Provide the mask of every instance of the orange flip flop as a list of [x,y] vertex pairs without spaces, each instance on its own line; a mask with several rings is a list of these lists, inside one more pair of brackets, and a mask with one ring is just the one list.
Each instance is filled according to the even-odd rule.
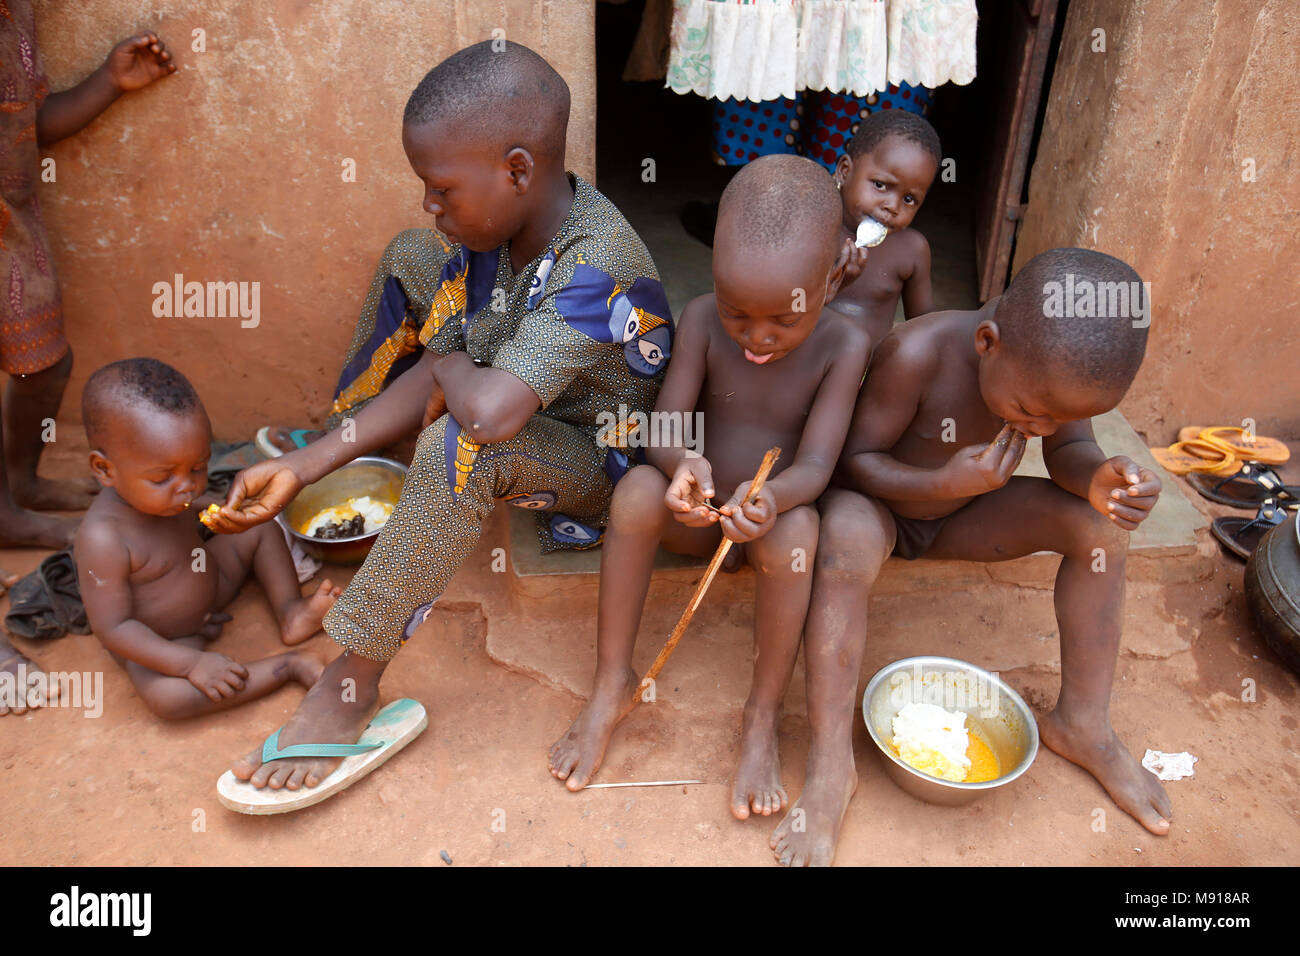
[[1203,429],[1197,437],[1201,440],[1226,447],[1237,459],[1253,461],[1268,465],[1281,465],[1290,459],[1290,451],[1283,442],[1275,438],[1254,434],[1252,440],[1248,440],[1248,434],[1245,429],[1229,426],[1218,426]]
[[1150,449],[1157,462],[1169,472],[1176,475],[1185,475],[1193,472],[1219,476],[1233,475],[1241,466],[1234,453],[1221,444],[1209,442],[1198,438],[1174,443],[1166,448],[1158,447]]

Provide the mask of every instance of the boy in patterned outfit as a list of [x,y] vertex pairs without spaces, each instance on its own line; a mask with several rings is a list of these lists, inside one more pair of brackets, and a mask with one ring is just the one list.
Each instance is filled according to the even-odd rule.
[[[436,216],[442,237],[426,229],[400,234],[384,254],[339,385],[334,411],[342,426],[299,450],[259,464],[238,475],[214,526],[228,532],[274,516],[307,483],[425,423],[398,506],[365,563],[325,620],[325,629],[346,651],[332,662],[280,734],[280,745],[355,742],[377,705],[379,679],[388,662],[417,628],[479,539],[485,517],[501,499],[539,511],[544,547],[590,547],[598,541],[615,481],[629,465],[626,452],[598,443],[598,413],[652,409],[669,353],[672,326],[664,293],[644,244],[614,206],[586,182],[565,172],[563,162],[570,94],[562,78],[539,55],[514,42],[494,52],[490,40],[454,54],[423,78],[407,105],[402,135],[409,162],[425,186],[424,208]],[[337,758],[290,758],[262,764],[260,746],[233,767],[236,777],[276,789],[315,786],[337,766]],[[346,679],[355,681],[355,701],[338,691]]]

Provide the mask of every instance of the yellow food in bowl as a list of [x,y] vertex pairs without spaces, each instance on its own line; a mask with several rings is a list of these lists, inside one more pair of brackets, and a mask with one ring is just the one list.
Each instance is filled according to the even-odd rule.
[[892,721],[893,736],[889,746],[903,762],[922,773],[952,782],[985,782],[1001,776],[996,756],[977,732],[966,726],[967,715],[961,711],[951,712],[932,704],[907,703]]
[[969,783],[985,782],[996,779],[1001,775],[998,761],[995,755],[988,745],[975,733],[971,733],[967,756],[970,761],[970,767],[963,781]]

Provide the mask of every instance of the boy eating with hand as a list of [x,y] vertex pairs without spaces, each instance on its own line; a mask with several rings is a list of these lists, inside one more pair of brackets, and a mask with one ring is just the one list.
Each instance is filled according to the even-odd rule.
[[[929,243],[911,224],[935,178],[942,158],[939,137],[929,122],[917,114],[901,110],[885,110],[871,114],[860,125],[837,164],[834,176],[843,204],[843,235],[855,238],[855,255],[850,267],[851,280],[846,281],[832,308],[861,322],[874,344],[881,342],[894,324],[896,307],[901,294],[906,319],[933,311]],[[856,246],[858,238],[871,242],[867,235],[858,236],[865,222],[869,222],[863,232],[883,228],[887,232],[883,241],[871,246]]]
[[[573,791],[586,787],[599,767],[614,727],[633,704],[639,678],[630,665],[657,546],[682,553],[711,556],[724,536],[738,543],[756,573],[754,678],[744,714],[740,762],[732,782],[731,809],[736,818],[778,812],[789,802],[779,776],[777,726],[808,608],[811,574],[794,568],[794,548],[811,555],[817,546],[817,499],[831,478],[869,352],[869,339],[853,321],[822,307],[837,294],[851,243],[839,235],[839,198],[824,171],[810,159],[774,155],[756,159],[737,174],[722,196],[713,256],[714,293],[694,299],[681,314],[673,357],[655,411],[672,421],[702,415],[706,440],[698,455],[681,446],[648,448],[649,464],[632,469],[615,488],[601,562],[596,673],[589,702],[550,753],[550,771]],[[754,503],[743,503],[764,452],[774,445],[785,451]],[[717,489],[730,497],[718,512],[706,504]]]
[[[566,168],[566,131],[571,108],[568,84],[544,58],[519,43],[487,40],[458,51],[426,73],[406,102],[401,138],[425,208],[438,228],[410,229],[392,241],[380,262],[336,392],[334,428],[306,446],[241,472],[213,523],[221,533],[248,527],[274,516],[304,486],[356,458],[422,428],[399,502],[361,568],[324,620],[326,632],[342,649],[276,738],[300,755],[319,744],[355,743],[379,704],[380,679],[391,661],[423,624],[453,576],[479,544],[487,516],[501,501],[533,511],[542,550],[593,547],[600,539],[614,485],[627,465],[619,450],[599,440],[601,414],[625,406],[642,414],[653,406],[672,347],[671,315],[651,257],[633,228],[605,196]],[[261,742],[231,769],[256,788],[296,790],[320,785],[341,762],[328,745],[311,756],[265,758]],[[347,680],[357,693],[338,693]]]
[[[812,606],[805,634],[809,681],[832,691],[808,698],[812,739],[801,829],[783,821],[771,840],[783,864],[830,864],[845,810],[858,782],[851,747],[869,591],[886,557],[1002,561],[1045,550],[1063,555],[1054,586],[1061,650],[1061,692],[1055,709],[1038,723],[1044,744],[1094,775],[1118,805],[1156,835],[1168,833],[1171,804],[1159,782],[1127,751],[1111,727],[1107,706],[1121,637],[1128,534],[1148,516],[1162,488],[1157,476],[1124,456],[1108,458],[1096,443],[1090,419],[1114,408],[1128,390],[1145,354],[1149,308],[1139,276],[1125,263],[1096,251],[1054,249],[1029,260],[1004,294],[978,310],[934,313],[897,327],[877,349],[831,490],[824,497]],[[1029,440],[1039,437],[1050,479],[1012,476]],[[1058,307],[1061,288],[1095,291],[1090,319]],[[1100,290],[1121,288],[1131,309],[1109,309]]]
[[282,641],[289,645],[301,643],[320,630],[322,618],[340,592],[326,579],[309,597],[302,597],[290,552],[278,525],[266,525],[237,536],[217,536],[203,544],[192,504],[206,490],[212,426],[192,385],[178,371],[155,359],[139,358],[112,363],[93,374],[83,392],[83,418],[91,448],[90,467],[102,486],[77,533],[74,550],[80,589],[93,633],[127,671],[139,695],[155,714],[168,719],[196,716],[260,698],[291,680],[310,688],[322,670],[322,662],[302,652],[288,652],[244,665],[204,647],[229,617],[220,611],[235,598],[250,571],[258,577],[279,620]]

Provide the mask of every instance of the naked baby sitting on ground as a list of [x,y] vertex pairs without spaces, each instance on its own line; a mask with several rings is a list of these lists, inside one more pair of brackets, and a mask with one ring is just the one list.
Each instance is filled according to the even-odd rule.
[[322,618],[341,591],[326,579],[307,597],[302,596],[290,554],[279,526],[268,523],[236,535],[219,535],[203,543],[193,503],[206,490],[212,426],[196,391],[184,376],[159,360],[139,358],[115,362],[96,371],[83,391],[83,418],[90,446],[90,467],[102,486],[77,533],[74,549],[80,588],[93,632],[126,670],[140,696],[155,714],[170,719],[196,716],[254,700],[293,680],[309,688],[319,676],[324,663],[303,651],[286,652],[244,665],[204,647],[230,617],[220,611],[236,597],[250,571],[256,575],[275,611],[284,644],[298,645],[320,630]]

